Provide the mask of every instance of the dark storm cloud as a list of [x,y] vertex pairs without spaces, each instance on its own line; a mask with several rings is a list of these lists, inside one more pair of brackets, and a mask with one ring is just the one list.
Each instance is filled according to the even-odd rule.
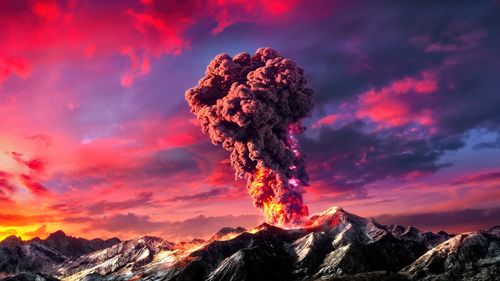
[[[487,208],[485,209],[466,209],[443,212],[434,212],[411,214],[392,215],[388,214],[381,215],[376,217],[377,221],[383,224],[397,224],[410,226],[410,225],[425,229],[426,228],[433,228],[438,227],[449,228],[456,227],[458,228],[468,226],[477,227],[486,230],[496,225],[500,225],[500,208]],[[470,229],[474,231],[478,229]]]
[[496,139],[496,140],[488,142],[484,142],[478,143],[473,146],[474,149],[496,149],[500,148],[500,134],[499,134]]
[[455,2],[451,8],[447,1],[421,4],[409,3],[365,3],[361,5],[355,1],[337,3],[332,16],[313,26],[305,24],[289,33],[284,33],[283,37],[295,38],[299,33],[302,39],[295,44],[284,44],[282,52],[294,58],[307,69],[311,86],[316,92],[317,112],[326,110],[321,106],[330,103],[355,102],[359,95],[374,87],[379,88],[401,78],[414,76],[426,70],[435,70],[442,85],[437,93],[417,106],[429,109],[434,115],[437,127],[443,133],[463,134],[468,130],[479,127],[496,128],[500,122],[500,113],[497,109],[500,99],[496,77],[500,70],[500,63],[497,52],[500,47],[500,38],[496,36],[500,31],[500,10],[497,3],[486,1],[480,3],[463,1]]
[[[424,71],[431,71],[437,77],[438,89],[429,95],[408,95],[401,97],[409,113],[427,111],[432,118],[433,133],[425,132],[417,137],[403,133],[410,127],[407,123],[397,127],[369,126],[375,120],[365,120],[366,125],[356,121],[332,128],[322,128],[318,137],[301,138],[301,142],[310,164],[309,170],[312,180],[332,185],[332,189],[354,190],[372,182],[390,177],[402,177],[435,172],[452,164],[443,162],[441,158],[446,151],[458,150],[464,146],[464,137],[470,130],[483,128],[497,134],[500,122],[500,99],[498,77],[500,70],[500,59],[497,51],[500,47],[500,9],[492,2],[473,3],[464,1],[455,3],[452,8],[443,2],[422,5],[398,2],[390,5],[349,3],[341,3],[336,8],[337,13],[326,21],[323,27],[311,29],[304,27],[304,40],[286,48],[284,52],[309,69],[311,87],[315,90],[319,116],[325,116],[328,112],[325,105],[345,103],[350,106],[346,111],[349,120],[357,109],[360,96],[371,89],[380,89],[406,77],[416,77]],[[498,141],[477,144],[475,148],[499,148]],[[386,101],[380,100],[380,109]]]
[[[449,58],[449,53],[429,52],[428,47],[432,44],[446,45],[458,40],[456,52],[472,50],[482,44],[495,44],[499,42],[488,42],[488,34],[495,32],[495,14],[489,3],[456,2],[453,7],[443,3],[437,4],[415,5],[411,3],[399,4],[364,3],[361,5],[354,0],[337,4],[333,15],[319,25],[315,23],[314,28],[306,24],[286,36],[294,37],[298,33],[305,37],[294,45],[286,45],[284,52],[295,58],[308,69],[312,87],[317,91],[316,102],[321,103],[332,101],[337,102],[342,99],[354,97],[363,92],[369,87],[382,85],[398,77],[415,75],[425,69],[439,66]],[[481,32],[482,36],[470,36],[471,32]],[[485,61],[490,67],[495,64],[490,61]],[[468,26],[461,29],[457,27],[462,25]],[[420,37],[426,40],[416,40]]]
[[456,150],[464,145],[460,138],[448,137],[439,137],[427,139],[413,139],[403,135],[401,131],[392,130],[369,132],[365,130],[366,126],[362,121],[357,120],[337,129],[322,127],[317,138],[301,137],[300,142],[311,164],[309,168],[312,178],[336,189],[346,190],[361,187],[372,182],[390,177],[399,177],[414,173],[425,174],[434,172],[451,164],[438,161],[444,152],[450,150]]

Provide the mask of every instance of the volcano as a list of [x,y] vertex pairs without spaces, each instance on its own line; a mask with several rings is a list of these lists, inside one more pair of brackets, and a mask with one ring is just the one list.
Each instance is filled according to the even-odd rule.
[[70,237],[59,231],[45,240],[37,239],[26,241],[11,236],[0,243],[0,273],[3,281],[28,280],[152,280],[179,281],[186,280],[227,281],[264,280],[487,280],[500,280],[500,225],[489,230],[457,234],[423,232],[412,226],[383,225],[370,218],[364,218],[348,212],[339,207],[333,207],[321,213],[310,216],[300,227],[289,229],[278,227],[265,223],[251,229],[225,227],[207,240],[197,240],[173,243],[157,237],[145,236],[126,241],[112,240],[88,240]]

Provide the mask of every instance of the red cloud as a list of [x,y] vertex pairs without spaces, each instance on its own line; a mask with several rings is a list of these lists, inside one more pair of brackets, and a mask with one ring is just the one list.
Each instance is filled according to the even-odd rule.
[[59,7],[56,2],[55,0],[42,1],[38,0],[36,1],[35,1],[32,8],[33,8],[34,13],[41,17],[45,18],[48,20],[53,20],[60,16],[60,12]]
[[45,167],[45,166],[44,162],[40,159],[34,159],[30,160],[25,162],[25,163],[28,168],[36,172],[43,172]]
[[11,154],[13,159],[19,164],[28,168],[32,171],[35,172],[43,172],[45,169],[45,164],[41,159],[35,158],[28,160],[23,160],[22,157],[23,153],[13,152]]
[[259,0],[255,1],[233,0],[217,0],[209,2],[213,2],[207,7],[211,8],[211,12],[216,20],[217,26],[211,31],[216,34],[222,31],[229,26],[238,22],[266,22],[283,19],[281,16],[292,11],[298,6],[299,2],[298,0],[289,1],[277,0]]
[[385,126],[398,126],[414,122],[424,126],[429,126],[433,124],[432,112],[425,108],[412,108],[415,95],[426,95],[434,93],[438,90],[438,81],[435,74],[428,72],[423,72],[419,78],[409,77],[399,80],[394,81],[389,85],[378,90],[372,89],[365,93],[359,96],[359,107],[355,115],[360,118],[366,117]]
[[[12,152],[7,154],[9,158],[5,159],[5,166],[8,170],[8,172],[0,171],[0,193],[11,196],[19,190],[19,187],[24,187],[32,194],[36,196],[45,196],[49,194],[48,190],[41,182],[41,178],[45,171],[45,162],[38,158],[33,158],[29,160],[23,160],[23,153],[16,152]],[[10,165],[8,160],[12,160]]]
[[[140,13],[136,12],[128,8],[127,13],[133,20],[133,27],[142,34],[143,39],[147,44],[143,46],[128,46],[122,49],[122,54],[129,57],[131,64],[131,69],[121,77],[121,84],[126,87],[132,85],[134,79],[143,75],[149,72],[151,58],[163,54],[180,54],[182,50],[189,46],[189,41],[185,38],[184,33],[194,23],[194,19],[189,18],[187,15],[181,15],[175,18],[162,18],[161,15],[150,10]],[[175,22],[175,24],[170,23]]]
[[493,172],[488,172],[469,175],[460,178],[450,183],[450,185],[455,186],[460,186],[464,185],[469,186],[473,186],[481,184],[486,185],[493,185],[500,186],[500,171],[491,171]]
[[113,6],[98,3],[93,6],[85,2],[67,1],[41,1],[37,0],[23,4],[0,3],[0,25],[5,26],[0,32],[0,38],[3,44],[0,54],[0,83],[12,74],[26,78],[38,64],[45,63],[49,60],[56,62],[71,60],[75,61],[105,56],[110,57],[121,55],[128,56],[131,65],[128,70],[122,71],[121,84],[126,87],[131,86],[135,79],[149,72],[151,62],[161,56],[179,54],[191,44],[187,32],[194,27],[214,23],[213,33],[219,33],[229,26],[241,22],[253,22],[266,23],[272,21],[280,22],[297,7],[299,0],[289,1],[276,0],[268,1],[214,0],[208,1],[194,0],[182,2],[162,1],[144,1],[138,5],[132,5],[128,2],[121,2]]
[[36,224],[44,222],[52,222],[57,220],[54,217],[46,215],[36,215],[34,216],[30,215],[10,214],[4,213],[0,213],[0,225],[5,226],[20,226]]
[[157,143],[162,147],[166,148],[170,148],[188,146],[204,140],[201,132],[201,128],[199,127],[195,118],[189,115],[181,114],[177,114],[162,122],[163,123],[159,128],[163,130],[159,132],[161,136]]
[[326,126],[331,125],[338,120],[341,116],[337,114],[331,114],[322,118],[315,122],[312,126],[314,128],[319,128],[322,126]]
[[31,176],[25,174],[21,174],[20,177],[19,177],[24,186],[25,187],[33,194],[37,196],[43,196],[48,195],[49,192],[48,192],[47,188]]
[[10,57],[3,54],[0,49],[0,85],[9,75],[14,74],[23,78],[27,77],[30,73],[31,69],[29,65],[26,60],[18,57]]

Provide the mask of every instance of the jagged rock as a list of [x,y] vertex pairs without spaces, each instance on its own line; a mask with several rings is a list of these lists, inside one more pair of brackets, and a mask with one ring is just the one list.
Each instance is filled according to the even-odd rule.
[[495,226],[489,229],[487,232],[488,233],[497,237],[500,238],[500,225],[496,225],[498,226]]
[[391,234],[386,228],[373,220],[360,217],[347,212],[340,208],[333,208],[314,216],[305,223],[306,227],[297,229],[283,229],[267,224],[263,224],[252,230],[243,233],[230,240],[209,242],[203,247],[180,259],[158,275],[153,276],[151,271],[145,270],[135,273],[146,280],[270,280],[289,280],[314,278],[327,280],[339,277],[377,270],[389,270],[396,272],[413,261],[427,250],[425,244],[417,241],[400,239]]
[[358,273],[360,274],[349,275],[338,277],[333,277],[329,279],[317,279],[313,281],[411,281],[408,276],[404,275],[405,274],[396,273],[388,271],[374,271],[376,272]]
[[77,238],[66,235],[63,231],[60,230],[51,234],[44,240],[40,240],[39,244],[40,243],[58,251],[59,252],[69,257],[77,257],[96,251],[107,248],[116,244],[121,241],[117,238],[112,238],[107,240],[97,239],[90,240],[83,238]]
[[53,265],[63,263],[69,259],[55,250],[38,243],[21,244],[17,243],[11,244],[12,240],[0,246],[0,273],[9,274],[17,274],[23,272],[40,272],[38,271],[48,272]]
[[70,260],[72,257],[76,257],[90,253],[97,250],[107,248],[121,241],[116,238],[106,240],[98,239],[90,240],[68,236],[62,231],[57,231],[48,236],[46,239],[35,238],[27,241],[23,241],[18,237],[14,236],[10,236],[0,242],[0,273],[8,275],[18,274],[22,272],[40,272],[52,274],[55,267]]
[[0,246],[5,246],[10,247],[21,246],[23,243],[23,241],[18,237],[14,235],[10,235],[12,236],[9,236],[0,242]]
[[222,228],[212,236],[209,240],[210,241],[221,240],[225,239],[232,238],[241,233],[246,231],[246,229],[242,227],[238,227],[234,228],[230,227],[225,227],[223,228]]
[[405,240],[415,241],[419,243],[423,243],[428,249],[430,249],[436,246],[454,236],[453,234],[449,234],[443,231],[438,232],[437,234],[430,232],[422,232],[416,228],[412,226],[407,227],[399,225],[390,225],[386,228],[396,237]]
[[434,248],[430,250],[410,265],[405,268],[403,272],[408,273],[414,280],[470,280],[483,281],[500,279],[500,238],[485,232],[480,231],[461,234],[457,235]]
[[96,273],[91,273],[82,278],[81,281],[101,281],[106,280],[106,277],[107,276]]
[[146,236],[122,242],[105,249],[81,257],[73,260],[69,263],[60,266],[56,271],[59,276],[69,276],[74,275],[73,278],[82,278],[90,274],[94,274],[93,280],[98,278],[95,274],[104,275],[108,275],[114,273],[126,274],[152,262],[159,253],[163,251],[171,251],[174,244],[157,237]]
[[17,275],[1,279],[0,280],[1,281],[59,281],[59,279],[46,275],[39,273],[25,272]]

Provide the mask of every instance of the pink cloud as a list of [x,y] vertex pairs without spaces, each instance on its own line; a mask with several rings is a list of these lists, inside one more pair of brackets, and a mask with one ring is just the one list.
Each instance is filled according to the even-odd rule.
[[28,189],[31,193],[37,196],[45,196],[49,194],[49,192],[47,188],[41,183],[31,176],[26,174],[20,174],[20,179],[24,187]]
[[187,34],[195,25],[216,23],[213,33],[219,33],[231,25],[242,22],[266,23],[272,21],[279,22],[285,19],[299,4],[299,0],[289,1],[276,0],[268,1],[247,1],[235,0],[187,1],[183,3],[176,3],[161,1],[145,1],[138,5],[132,6],[124,3],[111,7],[107,5],[91,5],[83,1],[41,1],[37,0],[18,5],[3,2],[0,6],[0,25],[7,27],[0,32],[3,45],[0,54],[0,83],[12,75],[16,75],[25,78],[37,67],[49,61],[56,63],[69,60],[74,61],[103,57],[126,56],[130,62],[128,69],[123,69],[120,82],[125,87],[130,87],[137,78],[149,73],[152,61],[164,55],[177,55],[190,46],[191,40]]
[[337,114],[331,114],[321,118],[312,125],[313,128],[319,128],[323,126],[328,126],[334,124],[340,117],[341,119],[341,115]]
[[470,175],[463,176],[452,182],[450,185],[455,186],[461,186],[466,185],[466,186],[489,185],[495,185],[500,187],[500,171],[493,171],[489,172],[483,172]]
[[229,26],[239,22],[266,22],[283,20],[283,15],[292,11],[297,7],[300,1],[296,0],[291,1],[275,0],[261,0],[253,1],[231,0],[215,0],[208,6],[211,10],[210,12],[216,20],[217,26],[211,31],[215,34],[219,33]]
[[23,160],[22,158],[23,154],[21,153],[15,152],[11,152],[12,158],[19,164],[28,168],[32,171],[38,173],[42,173],[45,169],[45,164],[42,159],[36,158],[35,158],[28,160]]
[[432,115],[434,113],[429,109],[423,108],[417,109],[413,108],[412,98],[418,98],[418,95],[429,95],[437,92],[438,88],[438,80],[435,74],[430,72],[424,72],[418,77],[408,77],[394,81],[388,85],[378,90],[372,89],[360,95],[358,99],[359,107],[356,112],[357,118],[368,118],[384,126],[398,126],[414,122],[424,126],[431,126],[434,122]]
[[31,70],[30,66],[25,59],[17,57],[10,57],[3,55],[0,50],[0,84],[12,74],[14,74],[22,78],[26,78],[30,74]]

